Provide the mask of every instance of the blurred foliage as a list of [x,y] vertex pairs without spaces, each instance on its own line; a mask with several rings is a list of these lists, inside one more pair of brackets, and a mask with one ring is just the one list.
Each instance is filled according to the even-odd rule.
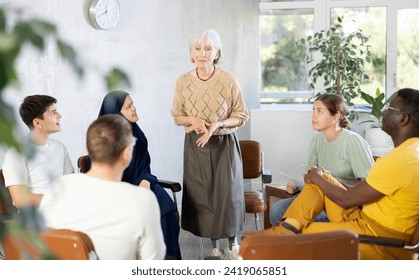
[[[28,46],[37,50],[42,54],[50,44],[55,45],[59,54],[72,68],[79,78],[83,78],[84,72],[83,67],[80,63],[77,53],[73,47],[60,37],[56,25],[45,20],[39,19],[23,19],[21,10],[13,10],[0,7],[0,132],[0,144],[7,147],[12,147],[21,152],[24,145],[21,140],[16,138],[14,131],[18,120],[15,119],[14,109],[5,102],[3,94],[7,87],[19,85],[19,73],[16,68],[16,63],[24,48]],[[6,229],[12,234],[17,235],[38,245],[42,252],[46,252],[41,243],[37,238],[35,232],[43,228],[42,219],[36,208],[31,207],[26,209],[21,209],[18,215],[13,217],[19,222],[10,227],[10,223],[5,223],[5,217],[0,215],[0,237],[2,237]],[[124,86],[130,87],[130,82],[128,76],[120,69],[110,69],[110,72],[104,76],[104,81],[109,90]],[[2,189],[0,197],[3,201],[9,197],[4,187],[0,185]]]

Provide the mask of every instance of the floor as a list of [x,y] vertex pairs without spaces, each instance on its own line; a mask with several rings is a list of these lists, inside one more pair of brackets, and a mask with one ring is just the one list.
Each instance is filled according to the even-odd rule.
[[[201,238],[181,229],[179,240],[180,245],[181,249],[182,259],[185,260],[200,260],[200,250]],[[255,231],[255,219],[253,214],[246,214],[246,219],[243,232]],[[209,255],[212,249],[212,247],[210,239],[204,239],[203,259],[204,258]],[[262,230],[263,226],[263,215],[259,213],[259,226]],[[222,245],[225,251],[228,246],[228,240],[223,238]],[[240,239],[242,235],[242,232],[238,237],[239,242],[240,244]]]

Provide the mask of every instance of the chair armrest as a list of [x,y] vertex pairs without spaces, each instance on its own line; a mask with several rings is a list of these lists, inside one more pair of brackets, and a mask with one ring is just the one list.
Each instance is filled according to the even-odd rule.
[[286,198],[290,198],[294,196],[290,194],[283,189],[277,186],[266,185],[265,191],[266,193],[266,209],[264,215],[264,228],[266,229],[271,227],[270,218],[271,201],[271,197],[277,197],[282,199]]
[[263,167],[262,172],[262,183],[264,184],[273,182],[272,181],[272,174],[270,170],[268,169],[264,169]]
[[181,187],[180,183],[171,181],[163,180],[158,180],[158,182],[163,188],[172,189],[170,190],[174,193],[181,191]]
[[419,259],[417,255],[419,252],[419,241],[418,243],[409,245],[404,240],[400,239],[384,237],[373,236],[367,235],[363,235],[359,234],[358,237],[359,243],[382,246],[394,247],[403,249],[411,251],[414,254],[416,254],[416,258],[415,256],[414,259]]
[[405,241],[400,239],[381,237],[376,236],[362,235],[361,234],[357,236],[361,244],[362,243],[374,245],[387,246],[393,247],[402,248],[405,246]]

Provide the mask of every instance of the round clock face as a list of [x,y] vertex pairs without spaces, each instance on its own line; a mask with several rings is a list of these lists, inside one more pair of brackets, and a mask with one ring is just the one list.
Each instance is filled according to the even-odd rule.
[[90,19],[94,27],[101,29],[109,29],[115,26],[119,19],[119,15],[120,11],[119,8],[119,4],[117,0],[93,0],[90,5],[89,14]]

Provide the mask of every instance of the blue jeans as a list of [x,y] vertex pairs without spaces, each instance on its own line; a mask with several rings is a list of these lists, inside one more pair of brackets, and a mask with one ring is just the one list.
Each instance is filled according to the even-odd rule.
[[[298,194],[291,198],[283,199],[282,199],[274,203],[271,208],[270,213],[270,221],[272,225],[276,225],[282,218],[287,209],[294,200],[295,198]],[[313,220],[316,222],[329,222],[325,212],[323,211]]]

